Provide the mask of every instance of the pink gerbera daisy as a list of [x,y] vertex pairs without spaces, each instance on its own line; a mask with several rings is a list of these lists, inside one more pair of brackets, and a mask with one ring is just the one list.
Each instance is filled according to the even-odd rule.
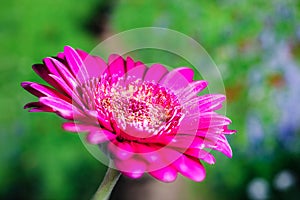
[[118,55],[111,55],[107,63],[99,57],[90,55],[83,51],[66,46],[63,52],[54,57],[48,57],[43,60],[43,64],[33,65],[33,70],[51,86],[30,82],[22,82],[22,87],[39,98],[38,102],[27,103],[24,108],[31,108],[29,112],[52,112],[69,121],[62,124],[65,130],[73,132],[87,132],[87,141],[92,144],[98,145],[113,162],[115,167],[125,175],[134,178],[140,178],[146,171],[156,179],[166,182],[174,181],[179,173],[195,181],[202,181],[205,177],[205,170],[201,162],[215,163],[215,158],[210,154],[210,150],[217,150],[229,157],[233,155],[225,135],[235,133],[227,127],[232,122],[228,118],[215,112],[222,106],[225,96],[220,94],[212,94],[198,95],[207,85],[207,81],[193,81],[193,70],[185,67],[179,68],[169,71],[162,64],[153,64],[149,67],[139,61],[135,62],[131,57],[123,58]]

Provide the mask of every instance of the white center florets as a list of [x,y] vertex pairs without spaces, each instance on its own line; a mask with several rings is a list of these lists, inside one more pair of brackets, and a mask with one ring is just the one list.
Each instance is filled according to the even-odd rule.
[[159,84],[152,82],[143,81],[139,79],[130,82],[128,81],[124,81],[123,78],[118,77],[117,79],[109,78],[103,78],[98,82],[98,86],[95,92],[95,107],[100,116],[104,116],[114,123],[116,123],[119,129],[128,134],[139,135],[142,137],[149,137],[166,133],[170,133],[178,127],[180,120],[183,116],[181,107],[175,94]]

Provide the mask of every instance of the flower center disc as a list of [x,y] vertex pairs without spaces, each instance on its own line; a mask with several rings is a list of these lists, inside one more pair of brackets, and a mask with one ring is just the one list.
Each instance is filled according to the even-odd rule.
[[164,87],[156,83],[138,80],[127,83],[125,83],[121,78],[114,82],[113,81],[107,82],[102,79],[99,83],[96,93],[96,109],[99,115],[105,115],[110,118],[110,121],[114,128],[115,129],[120,129],[115,131],[121,139],[138,140],[143,139],[164,134],[170,134],[176,130],[179,125],[180,120],[183,116],[181,107],[175,94]]

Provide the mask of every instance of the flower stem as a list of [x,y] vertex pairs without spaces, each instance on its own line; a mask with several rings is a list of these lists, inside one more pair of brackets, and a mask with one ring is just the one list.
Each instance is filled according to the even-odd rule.
[[92,200],[108,200],[112,191],[118,180],[121,174],[120,172],[112,168],[108,167],[106,174],[101,184],[95,194]]

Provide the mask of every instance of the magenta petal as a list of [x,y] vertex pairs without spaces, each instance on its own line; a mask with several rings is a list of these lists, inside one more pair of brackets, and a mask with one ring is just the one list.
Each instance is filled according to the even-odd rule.
[[183,155],[183,156],[173,163],[173,165],[180,173],[188,178],[197,182],[199,182],[203,181],[206,175],[205,169],[199,160]]
[[225,136],[223,135],[221,135],[219,140],[218,140],[216,144],[213,148],[213,149],[218,151],[222,153],[228,157],[231,158],[232,156],[232,150]]
[[57,59],[58,58],[62,60],[65,60],[65,54],[63,52],[59,52],[57,55]]
[[86,67],[86,68],[89,78],[95,77],[96,78],[100,77],[105,71],[107,69],[107,65],[104,60],[99,57],[96,57],[88,55],[83,61]]
[[62,126],[64,130],[72,132],[87,132],[91,131],[102,130],[100,127],[92,125],[87,124],[83,124],[72,122],[67,122],[63,123],[63,126]]
[[184,154],[200,159],[208,163],[209,164],[214,164],[216,160],[215,160],[214,156],[210,154],[210,153],[206,151],[201,149],[189,148],[190,149],[186,149],[188,150],[184,152]]
[[132,149],[131,145],[126,142],[121,142],[117,144],[111,143],[108,144],[108,148],[111,153],[120,160],[124,160],[128,159],[134,154],[134,150]]
[[197,94],[206,88],[208,84],[208,82],[203,80],[199,80],[201,81],[197,81],[189,83],[187,87],[180,93],[178,95],[180,96],[182,104],[183,103],[189,101],[193,98],[197,97]]
[[62,89],[63,87],[62,91],[63,91],[67,94],[69,98],[71,98],[74,103],[76,103],[83,108],[84,106],[82,102],[78,96],[76,92],[76,90],[74,90],[67,85],[61,77],[58,77],[52,74],[48,75],[54,80],[55,80],[57,84],[59,84]]
[[87,138],[86,138],[89,143],[93,144],[97,144],[101,143],[106,142],[108,141],[116,138],[116,135],[112,133],[111,132],[104,129],[100,129],[100,128],[96,130],[94,130],[88,133]]
[[80,56],[81,60],[85,60],[89,55],[88,53],[80,49],[75,49],[75,50],[79,56]]
[[[132,158],[124,160],[124,161],[116,159],[114,159],[115,167],[124,173],[135,174],[143,174],[147,168],[147,166],[145,162],[141,160],[137,159],[136,159],[132,157]],[[134,177],[133,177],[131,178],[136,178]]]
[[53,112],[55,111],[51,108],[39,102],[29,102],[31,103],[27,103],[24,107],[24,109],[31,108],[29,111],[30,112]]
[[75,108],[77,107],[73,107],[72,104],[69,103],[61,99],[53,97],[42,97],[38,100],[42,103],[47,106],[48,106],[57,112],[58,112],[59,115],[66,119],[72,120],[80,117],[83,117],[82,113]]
[[38,97],[46,96],[50,96],[61,98],[67,101],[71,101],[71,100],[54,89],[44,85],[32,82],[22,82],[21,86],[28,91],[34,95]]
[[232,130],[228,129],[228,126],[224,126],[223,129],[224,129],[223,133],[226,134],[233,134],[237,132],[236,130]]
[[[95,56],[93,56],[84,51],[80,49],[76,49],[76,51],[79,56],[83,62],[84,65],[88,74],[89,79],[90,78],[95,77],[97,78],[101,76],[107,68],[107,64],[106,63],[102,58]],[[78,79],[84,80],[84,78],[82,77]],[[81,76],[83,75],[79,75],[77,76]]]
[[32,66],[33,70],[42,78],[48,83],[59,90],[63,91],[63,87],[62,89],[61,87],[51,76],[50,78],[50,73],[46,67],[45,65],[41,64],[36,64]]
[[114,74],[118,74],[119,77],[122,77],[124,75],[125,71],[125,67],[123,58],[120,56],[115,54],[111,54],[113,55],[110,55],[108,59],[109,65],[109,71],[111,75]]
[[211,111],[220,109],[222,106],[222,102],[227,98],[223,95],[219,94],[208,94],[206,95],[201,96],[198,98],[199,106],[199,110],[203,112]]
[[[72,88],[76,88],[78,84],[77,83],[76,79],[75,78],[70,72],[65,65],[60,62],[57,60],[53,58],[47,58],[49,59],[49,63],[53,63],[53,67],[54,65],[59,72],[59,75],[56,76],[61,77],[62,77],[67,84]],[[54,75],[56,75],[55,73]]]
[[202,114],[200,117],[199,125],[198,128],[201,129],[209,128],[214,127],[218,127],[218,126],[222,127],[231,123],[231,120],[228,118],[222,115],[217,114],[217,113],[212,112],[209,112]]
[[126,79],[125,83],[126,85],[132,82],[133,81],[140,80],[138,79],[142,80],[145,72],[146,70],[146,66],[144,65],[139,65],[135,67],[129,71],[127,71],[126,75]]
[[45,65],[50,73],[56,75],[56,76],[60,76],[60,74],[56,67],[51,60],[52,59],[54,58],[48,57],[46,58],[44,58],[43,61]]
[[188,84],[192,81],[193,75],[193,70],[188,68],[178,68],[173,70],[163,77],[159,82],[159,83],[168,88],[173,90],[173,91],[178,93],[182,91],[180,91],[178,92],[177,90],[183,89],[188,86]]
[[80,69],[80,68],[84,68],[82,60],[78,54],[73,48],[69,46],[65,46],[64,49],[64,53],[69,66],[71,71],[75,77],[76,77]]
[[185,67],[181,67],[181,68],[174,69],[181,74],[183,76],[184,76],[187,81],[192,82],[193,80],[194,73],[193,69]]
[[70,70],[76,78],[77,78],[78,82],[83,83],[89,80],[89,75],[86,68],[85,64],[82,59],[79,55],[72,47],[66,46],[65,45],[64,51]]
[[176,180],[177,176],[177,170],[175,169],[171,166],[167,166],[167,167],[161,169],[157,169],[159,170],[149,172],[150,175],[159,180],[165,182],[172,182]]
[[131,57],[127,57],[126,60],[126,71],[128,71],[132,70],[135,66],[135,62],[134,61]]
[[145,172],[122,172],[124,175],[130,178],[137,179],[142,177],[144,173]]
[[153,64],[147,71],[144,78],[144,81],[151,81],[158,82],[168,71],[163,65],[159,64]]

